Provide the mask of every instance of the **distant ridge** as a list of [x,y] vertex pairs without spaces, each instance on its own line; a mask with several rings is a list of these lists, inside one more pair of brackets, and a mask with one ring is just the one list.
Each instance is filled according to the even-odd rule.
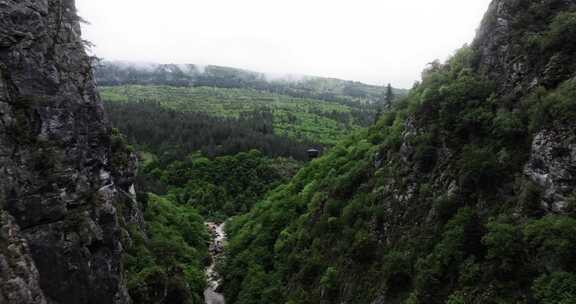
[[[101,61],[95,65],[95,77],[99,86],[135,85],[205,86],[227,88],[249,88],[284,94],[296,97],[313,98],[334,101],[373,103],[381,99],[384,90],[383,86],[365,84],[361,82],[314,76],[290,74],[283,75],[279,74],[268,74],[235,68],[211,65],[179,64],[165,64],[138,62],[114,61]],[[405,95],[408,90],[400,89],[393,89],[397,96]]]

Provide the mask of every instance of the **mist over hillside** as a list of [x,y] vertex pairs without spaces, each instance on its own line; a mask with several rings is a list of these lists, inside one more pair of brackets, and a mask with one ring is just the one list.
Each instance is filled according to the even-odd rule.
[[[384,86],[371,85],[353,81],[322,77],[290,74],[269,74],[234,68],[211,65],[179,64],[165,64],[117,61],[101,61],[95,65],[95,78],[99,86],[138,85],[204,86],[227,88],[249,88],[297,97],[319,99],[332,101],[349,102],[376,103],[381,99],[385,90]],[[407,95],[407,90],[394,88],[394,93],[399,96]]]

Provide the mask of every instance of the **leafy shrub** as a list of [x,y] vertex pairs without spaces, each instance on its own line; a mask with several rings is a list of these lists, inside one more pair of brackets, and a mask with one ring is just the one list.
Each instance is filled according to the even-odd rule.
[[501,180],[503,176],[502,167],[498,162],[496,155],[487,147],[480,147],[471,145],[464,148],[459,162],[460,174],[460,184],[468,191],[476,191],[474,190],[488,191],[492,190]]
[[482,238],[482,242],[487,248],[487,258],[492,260],[497,261],[499,270],[508,273],[515,270],[517,266],[522,266],[525,261],[524,252],[524,245],[522,231],[519,227],[509,220],[505,218],[501,218],[490,221],[487,225],[488,233]]
[[349,249],[351,256],[355,262],[361,264],[365,264],[371,262],[375,257],[377,246],[377,241],[371,233],[364,231],[358,231],[355,235],[354,242]]
[[253,150],[251,151],[210,159],[199,153],[192,154],[183,161],[175,161],[166,166],[155,162],[148,164],[144,170],[147,174],[157,176],[165,185],[169,185],[168,198],[178,204],[194,207],[204,216],[213,221],[222,221],[231,216],[248,211],[264,194],[292,176],[300,164],[291,159],[278,158],[274,159],[266,157],[259,151]]
[[576,261],[576,219],[567,216],[555,215],[549,215],[541,219],[533,221],[525,226],[524,231],[525,241],[536,254],[538,264],[545,269],[550,270],[564,270],[573,269]]
[[576,119],[576,79],[568,79],[552,91],[548,91],[543,88],[539,88],[524,102],[530,121],[530,129],[535,132],[551,126],[556,123],[570,122]]
[[543,213],[541,204],[542,192],[542,188],[532,181],[527,181],[523,186],[523,188],[519,196],[519,202],[522,210],[525,214],[530,215],[539,215]]
[[202,218],[191,208],[178,206],[168,200],[154,195],[150,195],[145,216],[149,240],[145,239],[136,227],[130,227],[130,233],[134,243],[125,256],[125,264],[127,275],[129,292],[134,301],[145,304],[158,302],[180,304],[199,304],[204,303],[202,293],[206,285],[203,268],[204,262],[208,257],[207,246],[209,237],[205,229]]
[[446,283],[450,282],[454,283],[457,279],[461,270],[459,265],[466,264],[467,260],[472,260],[482,259],[485,254],[485,249],[481,241],[483,234],[483,228],[475,212],[470,208],[465,207],[460,209],[456,215],[446,224],[440,240],[435,245],[433,251],[424,258],[419,259],[417,265],[416,290],[420,303],[435,303],[447,297],[446,291],[455,286]]
[[553,50],[560,50],[570,52],[576,48],[576,12],[562,12],[556,16],[550,26],[549,30],[543,38],[543,45],[546,49]]
[[421,144],[416,147],[414,158],[418,166],[423,173],[427,173],[431,172],[434,168],[436,164],[437,158],[437,151],[434,145],[427,144]]
[[536,298],[538,299],[541,304],[576,304],[576,274],[565,272],[555,272],[548,275],[542,276],[536,280],[532,288]]
[[455,198],[443,196],[436,199],[433,204],[433,207],[438,217],[439,222],[443,224],[450,220],[458,210],[459,206],[459,202]]
[[523,123],[518,114],[509,111],[501,110],[496,114],[493,120],[493,125],[492,134],[497,137],[509,142],[517,142],[518,138],[523,138],[523,134],[525,131],[525,127]]
[[398,295],[411,289],[413,284],[413,279],[412,275],[413,267],[412,254],[407,252],[393,250],[385,255],[383,259],[383,272],[385,277],[387,294],[388,296]]
[[112,129],[111,138],[112,160],[112,164],[114,168],[120,170],[127,167],[129,163],[131,155],[133,152],[133,148],[127,144],[126,138],[122,135],[118,129],[114,128]]
[[450,296],[446,302],[446,304],[467,304],[466,299],[465,301],[465,296],[459,293],[451,295]]
[[332,292],[336,290],[338,286],[337,276],[338,274],[337,269],[333,267],[328,267],[322,276],[320,280],[320,287],[329,292]]

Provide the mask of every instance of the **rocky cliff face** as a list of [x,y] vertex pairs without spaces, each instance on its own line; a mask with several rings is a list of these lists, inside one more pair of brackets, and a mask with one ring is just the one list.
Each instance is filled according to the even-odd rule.
[[[73,0],[0,0],[0,169],[2,176],[0,183],[0,303],[129,303],[129,298],[123,283],[121,260],[123,248],[122,240],[126,241],[121,224],[125,222],[118,212],[118,207],[129,209],[123,213],[132,215],[131,220],[138,217],[137,205],[127,192],[130,185],[131,157],[119,157],[127,162],[113,167],[110,129],[92,79],[90,61],[84,50],[78,18]],[[114,179],[122,179],[122,186],[117,186]]]
[[31,256],[27,242],[23,237],[19,229],[19,227],[11,216],[2,210],[0,216],[0,299],[0,303],[33,303],[46,304],[46,299],[39,285],[39,274],[35,264]]
[[488,75],[498,83],[499,93],[518,97],[530,90],[540,85],[548,87],[553,87],[570,76],[574,70],[576,62],[572,55],[573,48],[566,45],[550,52],[546,46],[536,42],[548,28],[552,20],[558,13],[572,10],[576,8],[576,0],[547,0],[536,3],[529,1],[495,0],[491,4],[483,20],[472,47],[479,51],[479,62],[480,70]]
[[[560,83],[576,76],[576,60],[571,40],[563,39],[554,43],[541,38],[550,30],[553,19],[561,13],[576,10],[576,0],[549,0],[532,3],[528,1],[497,0],[492,2],[483,22],[473,46],[479,53],[479,70],[492,79],[497,85],[499,94],[512,100],[517,105],[538,87],[549,89],[554,88]],[[525,165],[524,174],[531,180],[544,189],[542,207],[553,212],[564,212],[568,206],[568,198],[576,183],[576,124],[572,121],[564,121],[558,120],[551,126],[539,131],[533,138],[530,161]]]
[[531,158],[525,167],[524,172],[527,177],[544,189],[541,205],[544,209],[550,212],[561,213],[565,212],[572,207],[569,203],[570,195],[574,194],[574,188],[576,184],[576,126],[572,125],[567,126],[552,128],[541,131],[535,136],[531,149]]

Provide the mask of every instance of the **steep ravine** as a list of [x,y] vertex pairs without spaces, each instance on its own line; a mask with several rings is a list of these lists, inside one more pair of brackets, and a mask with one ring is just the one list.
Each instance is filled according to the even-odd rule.
[[226,240],[226,235],[224,229],[225,223],[217,223],[207,222],[206,225],[211,237],[211,241],[209,249],[211,257],[211,263],[207,269],[206,274],[208,282],[208,286],[204,293],[205,303],[208,304],[225,304],[225,300],[219,289],[221,282],[221,276],[216,270],[216,264],[223,251]]
[[[230,254],[219,275],[214,268],[226,239],[222,225],[207,223],[213,235],[205,303],[226,303],[219,290],[223,289],[228,303],[460,304],[522,303],[527,304],[573,303],[576,296],[576,56],[576,35],[561,35],[576,32],[576,0],[550,0],[536,1],[494,0],[472,47],[462,49],[447,64],[432,64],[421,81],[395,112],[385,114],[372,128],[346,140],[310,164],[285,186],[279,187],[246,214],[237,217],[228,224]],[[133,181],[137,165],[134,156],[113,136],[95,87],[89,59],[85,52],[73,0],[0,0],[0,239],[0,304],[131,304],[121,257],[136,243],[148,243],[147,234],[132,238],[143,226],[143,217],[134,196]],[[207,243],[207,237],[187,244],[184,237],[200,235],[205,231],[187,223],[200,217],[160,198],[146,208],[158,221],[155,248],[185,248],[184,262],[196,261],[193,247]],[[188,293],[169,293],[171,287],[203,286],[203,269],[198,270],[200,279],[193,284],[171,278],[184,274],[184,263],[158,275],[152,271],[143,281],[145,300],[175,304]],[[140,246],[134,255],[147,253],[148,260],[163,258],[162,251]],[[201,290],[194,293],[195,302],[201,302]]]

